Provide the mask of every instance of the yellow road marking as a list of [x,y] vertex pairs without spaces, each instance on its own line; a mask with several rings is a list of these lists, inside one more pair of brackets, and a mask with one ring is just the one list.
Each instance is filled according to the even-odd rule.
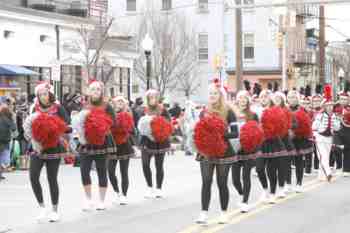
[[[228,218],[232,218],[236,215],[238,215],[237,217],[232,219],[228,224],[217,225],[218,221],[219,221],[219,217],[215,217],[208,221],[208,224],[204,225],[196,224],[191,225],[187,227],[183,230],[176,233],[192,233],[201,232],[205,226],[206,230],[201,233],[208,233],[217,232],[217,231],[222,229],[229,225],[237,223],[266,209],[272,208],[274,206],[285,201],[295,197],[296,196],[301,195],[296,193],[293,194],[289,194],[286,198],[280,199],[278,199],[274,205],[267,205],[269,204],[264,205],[259,201],[253,204],[252,209],[255,209],[251,211],[251,212],[239,215],[240,214],[240,210],[238,209],[232,211],[228,213],[227,214]],[[317,178],[308,182],[303,185],[305,191],[309,190],[308,189],[307,187],[312,187],[316,184],[323,184],[326,182],[320,182]],[[211,231],[214,229],[219,229],[215,231]],[[213,225],[215,226],[210,226]]]
[[[231,225],[233,225],[258,214],[263,211],[274,207],[279,204],[287,201],[301,195],[303,193],[295,193],[291,195],[288,195],[285,199],[280,199],[273,205],[265,205],[251,212],[237,216],[237,217],[230,220],[227,224],[217,225],[215,226],[200,232],[201,233],[215,233]],[[308,182],[308,186],[304,188],[304,192],[307,192],[317,188],[326,184],[328,183],[316,180],[316,182],[314,181]],[[338,178],[334,178],[333,181],[334,181]]]

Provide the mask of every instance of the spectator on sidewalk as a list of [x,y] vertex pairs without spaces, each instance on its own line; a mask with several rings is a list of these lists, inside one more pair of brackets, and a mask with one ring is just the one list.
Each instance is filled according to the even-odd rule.
[[12,115],[7,105],[5,104],[1,104],[0,107],[0,180],[6,179],[5,178],[2,174],[5,169],[10,165],[10,143],[12,136],[12,132],[16,131],[16,126],[13,120]]
[[178,103],[174,103],[173,107],[169,110],[169,114],[170,114],[172,118],[179,118],[182,112],[182,110]]

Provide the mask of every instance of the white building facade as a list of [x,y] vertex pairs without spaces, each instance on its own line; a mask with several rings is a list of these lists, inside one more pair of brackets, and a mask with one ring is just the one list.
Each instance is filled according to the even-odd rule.
[[[225,0],[212,2],[205,0],[115,0],[109,2],[109,14],[117,19],[121,25],[125,26],[131,34],[136,34],[137,30],[136,26],[147,8],[153,9],[153,13],[160,14],[167,12],[179,12],[187,17],[188,25],[195,29],[198,48],[198,56],[200,67],[200,74],[201,85],[197,92],[190,97],[193,100],[204,103],[207,102],[208,94],[208,84],[215,78],[221,77],[224,84],[234,88],[235,52],[235,10],[230,7],[234,1],[227,1]],[[254,73],[254,75],[245,74],[247,79],[252,79],[252,82],[258,82],[262,80],[275,81],[281,81],[281,72],[280,51],[274,39],[274,33],[278,33],[278,27],[271,25],[271,19],[278,24],[278,19],[273,14],[272,9],[261,8],[252,10],[243,10],[243,47],[244,69]],[[173,92],[173,94],[168,94],[167,99],[171,102],[178,101],[182,102],[186,98],[177,92]],[[249,4],[254,3],[254,0],[243,0],[242,4]],[[256,74],[262,71],[263,75],[258,78]],[[263,3],[263,0],[255,0],[255,3]],[[141,54],[143,50],[139,50]]]
[[[92,77],[86,77],[86,66],[84,52],[75,45],[83,45],[82,38],[78,31],[82,26],[93,29],[97,22],[87,15],[87,5],[72,5],[74,1],[61,1],[59,6],[69,7],[63,14],[61,11],[50,12],[46,10],[33,9],[30,5],[23,6],[23,1],[9,1],[0,3],[0,65],[10,65],[14,67],[25,67],[38,73],[40,75],[30,76],[20,75],[12,76],[0,75],[0,95],[8,95],[13,92],[25,92],[29,94],[33,94],[33,90],[38,81],[45,80],[49,80],[53,83],[58,84],[61,76],[63,94],[68,93],[85,93],[86,85],[85,81]],[[107,88],[107,95],[113,95],[122,94],[130,98],[132,94],[132,87],[133,63],[136,56],[134,50],[130,46],[126,46],[123,39],[118,38],[109,40],[105,45],[107,49],[103,51],[102,57],[108,60],[108,65],[113,67],[113,72]],[[70,10],[78,8],[78,13],[81,13],[81,17],[65,14]],[[41,1],[44,5],[40,5],[40,1],[36,1],[39,7],[48,7],[45,1]],[[59,85],[56,85],[56,95],[60,95],[60,90]],[[115,51],[114,47],[118,47],[118,52]],[[80,9],[81,6],[85,6],[85,8]],[[29,3],[33,3],[34,1],[28,1]],[[76,14],[77,10],[72,12]]]

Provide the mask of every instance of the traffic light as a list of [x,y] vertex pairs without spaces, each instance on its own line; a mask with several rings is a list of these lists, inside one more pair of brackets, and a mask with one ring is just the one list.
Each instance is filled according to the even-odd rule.
[[283,46],[283,42],[284,44],[283,37],[283,33],[282,32],[278,32],[277,35],[277,46],[280,50]]

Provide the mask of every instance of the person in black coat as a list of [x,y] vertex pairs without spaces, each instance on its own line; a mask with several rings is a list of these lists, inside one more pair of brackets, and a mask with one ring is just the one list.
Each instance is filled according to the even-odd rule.
[[12,132],[16,130],[16,126],[12,118],[12,115],[9,109],[6,104],[1,104],[0,107],[0,181],[6,178],[2,175],[4,169],[9,165],[10,161],[10,142],[12,138],[11,137]]

